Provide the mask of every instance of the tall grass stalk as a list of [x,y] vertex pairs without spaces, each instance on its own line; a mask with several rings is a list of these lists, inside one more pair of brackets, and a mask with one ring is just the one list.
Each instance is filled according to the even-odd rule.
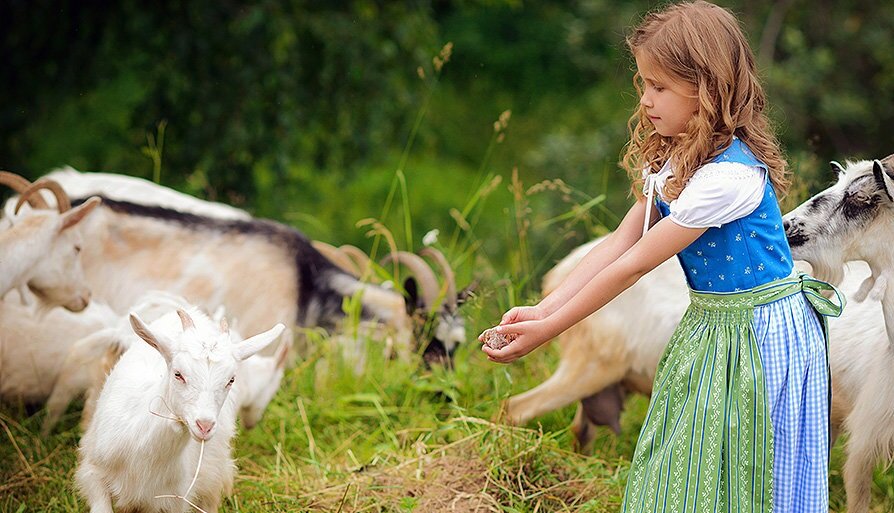
[[157,184],[161,184],[162,157],[163,157],[165,130],[167,121],[162,119],[156,126],[156,134],[147,133],[147,145],[142,148],[142,153],[150,158],[153,164],[153,181]]
[[[472,228],[476,225],[483,207],[483,201],[493,189],[500,178],[491,172],[486,173],[487,168],[495,147],[505,139],[508,122],[511,116],[511,110],[503,111],[496,121],[483,157],[477,169],[473,183],[476,184],[461,211],[453,218],[464,220],[465,224],[458,222],[453,231],[449,245],[451,252],[464,253],[464,249],[458,247],[460,234],[464,232],[467,236],[472,237]],[[466,221],[477,206],[478,212],[471,222]],[[467,245],[475,244],[470,238]]]

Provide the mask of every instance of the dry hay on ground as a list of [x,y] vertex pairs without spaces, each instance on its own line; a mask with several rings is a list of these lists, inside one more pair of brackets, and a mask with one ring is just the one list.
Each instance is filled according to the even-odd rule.
[[[337,486],[330,477],[322,489],[299,495],[308,511],[368,512],[373,511],[416,511],[430,513],[465,512],[501,512],[508,506],[522,504],[534,511],[576,511],[583,505],[595,501],[606,506],[605,512],[617,508],[612,495],[617,491],[581,469],[589,466],[582,456],[556,452],[551,442],[545,442],[542,433],[479,421],[490,426],[458,442],[435,448],[419,443],[415,445],[416,455],[401,461],[368,466],[346,475]],[[601,507],[596,509],[591,508],[587,511],[602,511]]]

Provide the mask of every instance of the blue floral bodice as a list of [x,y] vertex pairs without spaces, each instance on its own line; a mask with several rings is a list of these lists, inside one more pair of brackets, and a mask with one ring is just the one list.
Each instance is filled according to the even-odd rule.
[[[760,204],[751,214],[717,227],[712,227],[678,255],[689,285],[694,290],[717,292],[736,292],[746,290],[788,276],[793,270],[791,253],[782,225],[782,217],[775,193],[767,175],[763,198]],[[712,162],[731,162],[760,167],[767,171],[767,166],[757,158],[742,141],[735,137],[732,144],[722,153],[715,158]],[[656,206],[662,217],[669,215],[670,205],[656,196]]]

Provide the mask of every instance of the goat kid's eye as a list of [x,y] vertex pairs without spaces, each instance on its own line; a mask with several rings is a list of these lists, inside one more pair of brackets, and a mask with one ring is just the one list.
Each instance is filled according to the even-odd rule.
[[76,254],[79,254],[81,252],[82,248],[81,246],[77,245],[73,247]]
[[178,371],[174,371],[174,376],[177,380],[183,382],[181,383],[186,383],[185,379],[182,374]]
[[232,376],[227,384],[227,388],[231,387],[233,384],[235,380],[234,376],[233,378]]

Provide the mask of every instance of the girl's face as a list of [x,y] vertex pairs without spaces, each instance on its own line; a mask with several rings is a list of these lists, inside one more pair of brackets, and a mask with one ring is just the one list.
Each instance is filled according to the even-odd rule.
[[698,101],[695,90],[691,85],[676,81],[669,80],[666,74],[657,69],[646,56],[637,56],[636,61],[639,74],[643,81],[643,89],[640,103],[659,134],[666,137],[673,137],[683,132],[686,124],[695,114],[698,110]]

